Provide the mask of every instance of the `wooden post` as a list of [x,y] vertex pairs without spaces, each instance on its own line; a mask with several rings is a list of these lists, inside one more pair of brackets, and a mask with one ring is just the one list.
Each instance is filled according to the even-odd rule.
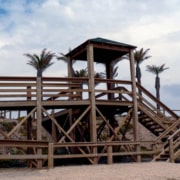
[[108,160],[108,164],[112,164],[113,163],[112,150],[112,146],[110,145],[107,146]]
[[[72,59],[70,56],[66,58],[68,58],[68,76],[70,79],[73,75],[73,66]],[[71,127],[73,123],[73,114],[72,109],[69,109],[69,123]],[[74,140],[76,140],[75,135],[75,127],[70,133],[70,137]],[[75,149],[76,148],[72,147],[70,148],[73,153],[75,150]],[[72,98],[73,97],[69,97],[70,101]],[[71,83],[71,81],[68,81],[68,83]],[[71,89],[71,87],[68,88]],[[73,95],[73,92],[72,93]]]
[[[92,44],[88,44],[87,47],[87,52],[88,68],[89,84],[89,96],[91,108],[90,113],[90,138],[91,142],[97,142],[97,138],[96,123],[96,109],[95,98],[94,83],[95,85],[94,78],[94,57],[93,46]],[[97,147],[93,147],[93,153],[96,154],[97,154]],[[94,158],[94,164],[96,164],[96,158]]]
[[[37,77],[37,140],[40,141],[42,140],[42,131],[41,133],[42,127],[42,107],[41,109],[42,105],[42,81],[41,77]],[[42,168],[42,160],[37,160],[37,168],[40,168],[38,169]],[[42,149],[37,149],[37,154],[40,155],[42,154]]]
[[174,162],[174,153],[173,142],[173,138],[169,139],[169,156],[170,162]]
[[[31,134],[32,136],[32,117],[30,116],[27,120],[27,139],[30,140],[32,139]],[[28,86],[27,89],[27,101],[30,101],[31,99],[31,86]],[[27,110],[27,114],[29,114],[31,110]]]
[[[51,122],[52,130],[51,128],[52,132],[52,138],[54,142],[57,142],[57,135],[56,126],[54,122],[52,120]],[[51,113],[54,119],[54,108]]]
[[54,166],[54,160],[53,156],[54,154],[54,150],[53,143],[50,142],[48,145],[48,168],[53,168]]
[[[139,131],[138,116],[138,109],[137,102],[136,87],[135,71],[134,60],[134,55],[133,50],[130,50],[130,69],[131,75],[132,89],[133,105],[133,121],[134,135],[134,139],[135,141],[139,141]],[[137,159],[138,162],[142,161],[141,160],[141,158],[138,154]],[[140,146],[137,146],[136,149],[137,152],[140,152]]]
[[[27,140],[32,140],[33,136],[32,138],[32,118],[30,115],[28,119],[27,117]],[[31,86],[27,86],[27,101],[30,101],[32,97],[31,96]],[[33,148],[28,147],[27,152],[27,154],[33,154]],[[28,160],[28,166],[31,167],[32,167],[32,160]],[[32,108],[31,111],[29,108],[27,111],[27,115],[31,112]]]

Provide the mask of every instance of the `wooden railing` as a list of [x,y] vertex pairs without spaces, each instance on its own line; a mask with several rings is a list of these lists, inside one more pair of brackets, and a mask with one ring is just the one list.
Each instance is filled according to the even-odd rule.
[[[48,167],[50,168],[54,167],[54,163],[53,163],[55,159],[80,158],[85,158],[89,159],[91,163],[93,163],[92,159],[96,158],[97,159],[101,157],[106,157],[107,159],[107,163],[109,164],[113,163],[113,157],[116,156],[125,156],[148,155],[153,156],[154,152],[155,154],[154,147],[155,145],[153,141],[137,141],[133,142],[131,141],[115,142],[117,141],[111,142],[100,142],[94,143],[90,142],[86,142],[64,143],[55,143],[43,141],[21,141],[5,140],[1,140],[0,143],[0,148],[3,148],[8,149],[7,154],[5,153],[0,155],[0,160],[3,159],[8,159],[29,160],[48,160]],[[57,154],[55,153],[57,149],[61,149],[62,148],[70,149],[72,148],[81,149],[84,151],[80,151],[75,153],[72,152],[67,154]],[[28,154],[26,153],[22,154],[19,150],[17,154],[16,150],[15,153],[11,153],[11,149],[15,149],[13,148],[21,150],[21,152],[26,152],[28,148],[33,148],[35,153],[38,149],[42,149],[43,154]],[[135,148],[131,148],[131,151],[125,152],[126,151],[117,150],[117,146],[122,148],[124,146],[132,146]],[[91,151],[94,147],[102,149],[104,146],[106,149],[106,151],[94,153]],[[147,145],[151,147],[151,148],[145,150],[143,145]],[[135,150],[138,145],[142,150],[138,152]]]
[[176,158],[180,157],[180,129],[178,130],[171,135],[168,139],[169,147],[169,160],[170,162],[174,162],[176,159]]
[[[157,113],[163,117],[163,116],[170,117],[175,120],[177,120],[179,118],[177,114],[176,114],[164,104],[160,101],[148,91],[138,83],[137,84],[137,89],[141,91],[142,95],[138,94],[139,102],[143,103],[145,105],[151,109],[153,109],[151,110]],[[156,106],[158,105],[160,109],[158,110]]]
[[[63,77],[58,78],[52,77],[43,77],[41,82],[42,100],[59,100],[74,99],[81,98],[81,100],[90,98],[89,97],[88,78],[61,78]],[[32,100],[30,101],[36,100],[37,96],[37,78],[35,77],[0,77],[0,101],[21,101]],[[117,97],[117,95],[130,93],[131,91],[131,82],[129,81],[125,81],[105,79],[95,79],[95,83],[96,85],[95,90],[96,96],[97,94],[98,99],[107,99],[107,95],[112,94],[114,94],[114,97]],[[123,86],[127,87],[128,91],[118,89],[115,87],[120,87],[118,86]],[[108,87],[112,86],[112,84],[114,88],[109,89]],[[112,100],[114,99],[115,100],[117,98],[113,98]]]

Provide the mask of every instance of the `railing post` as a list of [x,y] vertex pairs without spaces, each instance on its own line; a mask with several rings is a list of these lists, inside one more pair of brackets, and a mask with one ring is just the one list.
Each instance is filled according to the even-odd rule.
[[140,151],[141,153],[141,148],[140,144],[137,144],[136,147],[136,152],[138,153],[137,156],[137,162],[141,162],[141,158]]
[[54,146],[52,145],[55,145],[51,142],[49,143],[48,144],[48,167],[49,169],[54,167],[54,157],[53,159],[54,151]]
[[113,164],[113,160],[112,151],[112,145],[107,145],[107,149],[108,157],[108,164]]
[[174,162],[174,153],[173,142],[173,138],[169,139],[169,154],[170,162]]

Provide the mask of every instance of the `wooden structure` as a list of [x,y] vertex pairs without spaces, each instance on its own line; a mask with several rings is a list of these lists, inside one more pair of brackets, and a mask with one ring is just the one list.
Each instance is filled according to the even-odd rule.
[[[88,40],[67,54],[68,60],[68,78],[58,77],[0,77],[0,110],[1,114],[0,125],[0,148],[1,152],[0,159],[22,159],[26,160],[29,166],[33,166],[40,168],[48,162],[48,167],[53,167],[53,163],[55,159],[62,161],[65,159],[74,159],[78,158],[87,160],[87,162],[94,164],[107,160],[109,164],[121,157],[129,157],[135,161],[141,161],[142,157],[147,156],[154,160],[165,160],[173,162],[180,156],[180,118],[164,104],[154,97],[151,93],[135,81],[135,72],[133,54],[133,50],[137,47],[101,38],[97,38]],[[130,80],[113,80],[113,61],[127,54],[129,55],[129,64]],[[81,60],[87,62],[88,72],[88,78],[78,78],[72,77],[72,60]],[[98,79],[94,78],[94,67],[95,63],[104,63],[107,75],[105,79]],[[150,141],[140,138],[139,129],[140,123],[149,132],[154,135],[154,139]],[[158,103],[160,110],[156,109]]]

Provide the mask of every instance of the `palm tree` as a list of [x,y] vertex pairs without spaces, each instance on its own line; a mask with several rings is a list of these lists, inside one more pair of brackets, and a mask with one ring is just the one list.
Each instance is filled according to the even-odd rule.
[[143,50],[143,48],[139,49],[141,50],[135,50],[134,55],[134,59],[136,66],[136,74],[137,82],[141,84],[141,75],[142,77],[140,65],[144,60],[150,59],[148,58],[152,57],[147,55],[147,54],[150,49]]
[[[160,100],[160,79],[159,74],[168,69],[170,68],[166,67],[168,68],[165,68],[165,64],[164,64],[160,66],[152,65],[147,65],[146,68],[147,66],[147,71],[148,71],[156,75],[155,79],[155,83],[156,95],[157,99]],[[158,104],[157,107],[158,110],[160,108]]]
[[[25,54],[23,54],[29,58],[29,60],[27,64],[30,65],[37,70],[37,77],[40,77],[41,79],[42,75],[43,71],[44,71],[53,64],[52,60],[54,56],[54,54],[49,51],[47,53],[45,48],[44,48],[39,56],[36,54],[28,54],[30,53]],[[29,139],[33,138],[31,137],[32,125],[32,119],[30,116],[27,120],[27,138]],[[30,151],[32,150],[28,149],[29,152],[32,152]],[[41,99],[42,101],[42,97],[41,95]],[[42,96],[42,91],[41,94]],[[42,90],[42,87],[41,88]]]
[[39,56],[36,54],[28,54],[30,53],[25,54],[23,54],[29,58],[29,60],[27,64],[30,65],[37,70],[37,77],[42,77],[42,73],[49,67],[53,64],[52,60],[54,56],[54,53],[49,52],[51,51],[46,52],[46,48],[44,48]]
[[73,77],[87,77],[88,75],[87,68],[84,69],[76,70],[73,69]]
[[[78,70],[75,70],[72,66],[72,76],[75,77],[88,77],[88,72],[87,68],[82,69]],[[56,57],[58,58],[56,59],[60,60],[65,61],[63,62],[67,63],[68,59],[63,53],[58,53],[61,55]],[[97,78],[103,78],[105,77],[105,73],[101,72],[100,73],[96,72],[95,71],[94,77]],[[72,62],[73,66],[77,61],[78,60],[73,60]]]
[[[135,50],[134,53],[134,61],[136,65],[136,75],[137,81],[140,85],[141,83],[141,75],[142,77],[140,65],[143,61],[148,59],[152,57],[147,55],[149,50],[150,50],[149,48],[145,50],[142,48],[139,50]],[[127,59],[129,60],[130,56],[129,58],[129,55],[126,55],[122,57],[118,60]]]

